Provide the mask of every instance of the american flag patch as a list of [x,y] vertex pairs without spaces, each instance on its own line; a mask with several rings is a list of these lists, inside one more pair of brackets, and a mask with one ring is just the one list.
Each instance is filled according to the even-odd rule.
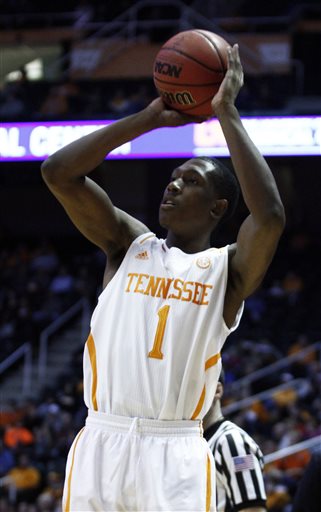
[[247,454],[249,455],[233,457],[234,466],[235,472],[238,472],[246,470],[251,470],[255,468],[254,461],[254,455],[252,454]]

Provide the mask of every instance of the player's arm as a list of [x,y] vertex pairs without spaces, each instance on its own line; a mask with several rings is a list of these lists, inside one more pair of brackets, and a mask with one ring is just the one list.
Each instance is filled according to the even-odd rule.
[[107,193],[88,176],[105,158],[112,150],[137,137],[154,129],[164,126],[177,126],[193,121],[190,117],[181,115],[177,112],[166,110],[162,100],[158,98],[142,111],[115,122],[75,141],[61,149],[44,161],[41,168],[44,180],[52,192],[63,206],[71,220],[84,236],[103,250],[110,257],[119,254],[124,254],[134,238],[148,230],[143,224],[113,205]]
[[243,83],[243,71],[239,57],[237,44],[229,52],[229,68],[218,92],[212,102],[213,109],[219,121],[228,146],[233,165],[239,182],[245,203],[250,213],[241,226],[237,238],[236,246],[232,248],[229,261],[229,272],[224,311],[224,317],[227,325],[231,326],[242,301],[252,293],[260,284],[270,264],[285,224],[285,216],[283,207],[272,172],[261,154],[246,132],[234,103],[239,90]]

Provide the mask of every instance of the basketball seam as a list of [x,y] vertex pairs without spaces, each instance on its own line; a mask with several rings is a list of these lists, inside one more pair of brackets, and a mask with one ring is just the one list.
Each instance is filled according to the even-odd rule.
[[[162,47],[160,51],[172,51],[175,53],[182,55],[187,58],[195,62],[204,68],[210,71],[219,72],[225,72],[224,67],[223,68],[221,64],[221,69],[219,70],[212,68],[201,62],[189,54],[177,49],[173,47]],[[222,65],[221,56],[218,52],[219,60]]]
[[209,87],[221,84],[221,80],[216,82],[211,82],[202,84],[194,83],[181,83],[181,81],[178,85],[176,82],[171,82],[164,80],[159,79],[158,77],[154,76],[154,81],[168,85],[171,85],[179,87],[197,87],[195,88],[202,87]]
[[195,33],[196,32],[202,36],[212,44],[212,45],[215,49],[219,58],[221,65],[221,69],[224,73],[225,71],[224,62],[221,55],[219,48],[217,46],[214,41],[213,41],[205,34],[200,30],[195,29]]

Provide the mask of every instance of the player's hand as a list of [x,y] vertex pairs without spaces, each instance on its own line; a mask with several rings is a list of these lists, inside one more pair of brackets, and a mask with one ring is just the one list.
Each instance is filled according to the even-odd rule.
[[238,43],[228,49],[228,69],[218,91],[214,97],[211,104],[212,106],[214,115],[216,115],[219,108],[223,106],[234,104],[237,96],[244,82],[244,78],[242,65],[240,60]]
[[152,119],[155,124],[155,127],[172,127],[185,125],[191,123],[199,123],[203,122],[209,118],[202,116],[193,116],[181,113],[177,111],[166,106],[161,98],[156,98],[146,107],[145,111]]

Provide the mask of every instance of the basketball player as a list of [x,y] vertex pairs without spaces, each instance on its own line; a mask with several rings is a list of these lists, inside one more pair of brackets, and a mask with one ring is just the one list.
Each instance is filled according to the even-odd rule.
[[266,494],[262,470],[264,466],[263,455],[258,445],[245,431],[223,416],[221,406],[221,400],[224,390],[224,371],[222,368],[212,405],[203,420],[204,436],[213,452],[216,470],[216,494],[217,512],[266,512]]
[[220,248],[210,248],[210,236],[219,221],[233,209],[237,194],[235,176],[215,161],[199,158],[191,159],[174,169],[159,209],[160,225],[167,229],[166,240],[159,239],[142,223],[113,205],[109,196],[87,175],[115,148],[156,128],[180,125],[205,119],[195,119],[166,108],[159,97],[143,110],[117,121],[66,146],[45,161],[42,168],[44,180],[82,234],[107,254],[104,286],[91,320],[91,329],[84,351],[84,396],[88,411],[86,425],[75,438],[68,457],[63,501],[64,511],[196,511],[215,510],[214,463],[212,453],[202,435],[202,418],[211,405],[221,368],[220,353],[226,337],[238,326],[244,300],[259,285],[271,261],[284,226],[284,211],[271,170],[245,131],[234,103],[243,81],[243,73],[237,45],[229,50],[229,68],[219,90],[212,103],[213,115],[218,118],[227,142],[249,215],[240,228],[236,243]]

